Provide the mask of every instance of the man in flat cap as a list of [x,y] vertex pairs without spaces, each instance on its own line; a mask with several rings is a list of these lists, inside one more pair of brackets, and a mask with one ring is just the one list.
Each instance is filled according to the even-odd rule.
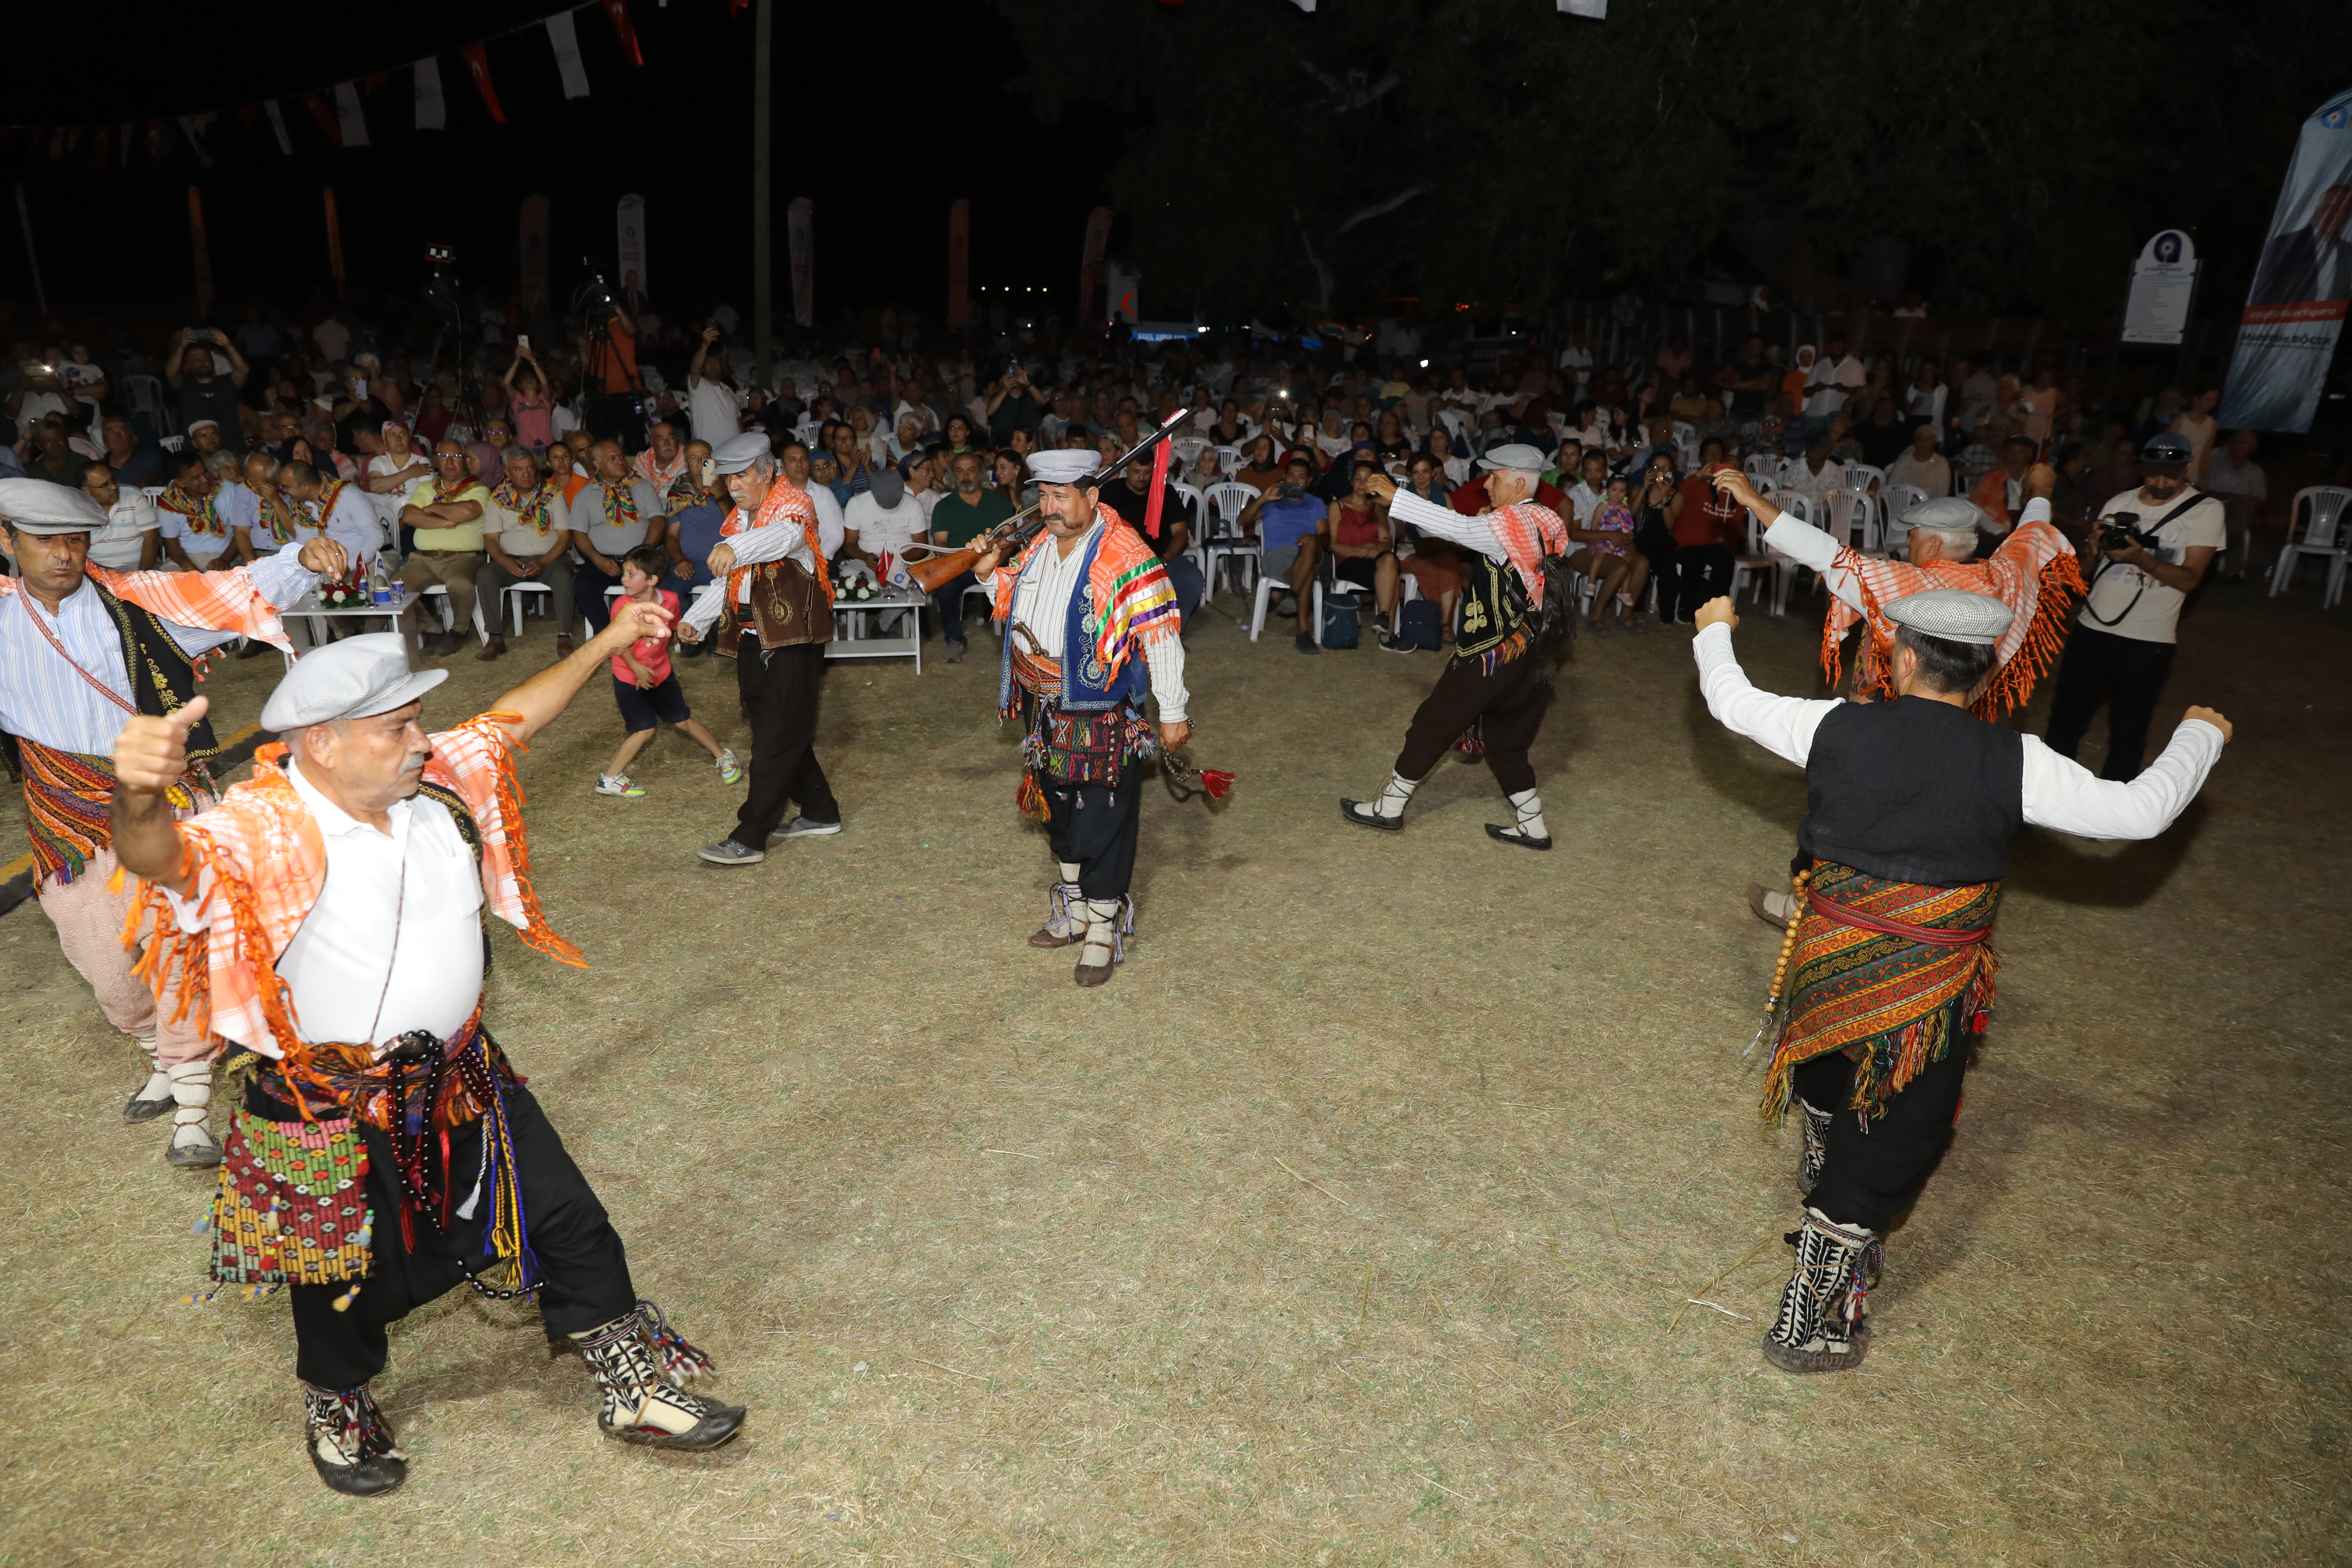
[[1773,1045],[1762,1108],[1771,1121],[1796,1100],[1803,1131],[1798,1184],[1805,1195],[1793,1269],[1763,1347],[1768,1362],[1793,1373],[1840,1371],[1860,1365],[1869,1346],[1864,1297],[1876,1280],[1886,1225],[1912,1204],[1953,1127],[1975,1036],[1982,1033],[1994,1000],[1992,930],[2011,837],[2026,822],[2095,839],[2147,839],[2165,830],[2197,793],[2231,731],[2213,710],[2191,706],[2158,760],[2131,784],[2102,781],[2034,738],[1979,718],[1970,705],[1992,673],[2014,613],[1997,597],[1937,587],[1883,605],[1896,629],[1885,700],[1803,700],[1762,693],[1749,684],[1732,652],[1733,601],[1718,597],[1701,609],[1694,650],[1709,710],[1728,728],[1806,769],[1811,804],[1801,828],[1797,903],[1766,1010]]
[[[0,727],[19,739],[37,901],[55,926],[65,955],[89,984],[109,1021],[138,1044],[148,1077],[122,1112],[133,1123],[172,1113],[175,1126],[164,1157],[175,1166],[211,1168],[221,1153],[206,1125],[211,1083],[210,1047],[200,1026],[158,1012],[121,940],[131,900],[110,887],[116,866],[108,817],[115,739],[131,715],[179,712],[195,695],[198,659],[240,635],[286,647],[277,611],[343,566],[341,547],[320,539],[236,570],[205,573],[111,572],[88,562],[89,540],[107,526],[108,513],[84,492],[33,479],[0,479],[0,510],[21,575],[0,578]],[[221,750],[208,724],[191,728],[184,774],[174,781],[170,804],[184,813],[210,801],[214,786],[206,763]]]
[[257,752],[254,776],[193,819],[174,821],[163,794],[186,767],[186,735],[206,704],[131,721],[116,742],[112,828],[124,868],[141,878],[141,909],[174,937],[151,970],[158,1006],[184,1010],[254,1058],[232,1126],[214,1212],[214,1278],[221,1283],[289,1288],[310,1456],[323,1483],[346,1495],[378,1495],[402,1484],[405,1459],[368,1385],[388,1361],[387,1326],[462,1282],[492,1300],[536,1295],[551,1344],[579,1348],[603,1393],[599,1424],[608,1436],[667,1448],[709,1449],[732,1437],[745,1414],[683,1391],[677,1381],[709,1367],[634,1289],[622,1242],[539,1104],[482,1023],[486,907],[544,954],[579,964],[578,952],[550,930],[532,887],[514,758],[624,647],[667,632],[667,611],[626,601],[593,641],[503,695],[486,714],[428,735],[420,701],[446,671],[411,671],[398,634],[352,637],[303,657],[269,698],[260,721],[284,737]]
[[[772,840],[840,833],[842,814],[814,750],[825,646],[832,640],[834,590],[828,561],[842,547],[842,530],[824,523],[809,495],[782,471],[764,432],[751,431],[724,441],[714,451],[714,467],[736,505],[720,526],[720,542],[704,561],[714,580],[702,588],[682,619],[680,637],[697,643],[717,624],[719,637],[732,643],[741,702],[753,730],[749,789],[732,834],[697,852],[713,865],[740,866],[761,862]],[[802,813],[787,823],[783,815],[795,799]]]
[[[1123,936],[1132,930],[1131,889],[1144,771],[1161,750],[1181,747],[1191,735],[1177,592],[1150,545],[1100,500],[1099,456],[1087,450],[1056,450],[1031,456],[1045,526],[1008,566],[1003,546],[986,548],[972,565],[976,579],[992,595],[992,618],[1004,623],[999,684],[1000,717],[1018,717],[1024,727],[1024,778],[1016,795],[1024,812],[1044,821],[1058,867],[1046,923],[1028,940],[1034,947],[1055,949],[1081,944],[1073,981],[1082,988],[1106,984],[1123,958]],[[1157,731],[1144,714],[1147,693],[1159,700]]]
[[1568,531],[1558,514],[1533,500],[1547,462],[1535,447],[1516,443],[1498,446],[1480,458],[1491,510],[1469,518],[1402,489],[1384,474],[1369,479],[1370,494],[1390,503],[1391,520],[1465,547],[1454,654],[1413,717],[1387,784],[1372,802],[1340,799],[1343,817],[1356,825],[1390,832],[1402,831],[1404,808],[1419,784],[1456,742],[1475,742],[1514,811],[1513,824],[1486,824],[1486,835],[1499,842],[1547,852],[1552,846],[1528,753],[1552,692],[1550,662],[1533,651],[1534,632],[1546,593],[1543,561],[1569,551]]
[[[1928,589],[1947,588],[1996,598],[2011,612],[1996,647],[1993,675],[1976,697],[1974,711],[1990,720],[2028,701],[2037,680],[2065,643],[2067,613],[2084,586],[2073,545],[2049,520],[2056,474],[2048,465],[2034,465],[2023,479],[2025,500],[2019,521],[1988,560],[1974,562],[1983,514],[1974,501],[1952,496],[1914,504],[1895,521],[1906,531],[1906,562],[1867,555],[1771,505],[1738,468],[1723,470],[1713,480],[1717,489],[1753,511],[1764,527],[1767,548],[1819,573],[1833,596],[1824,625],[1822,655],[1825,677],[1833,686],[1840,676],[1843,637],[1857,622],[1865,626],[1854,663],[1853,692],[1863,700],[1889,691],[1895,626],[1884,606]],[[1749,907],[1769,924],[1785,925],[1794,895],[1750,883]]]

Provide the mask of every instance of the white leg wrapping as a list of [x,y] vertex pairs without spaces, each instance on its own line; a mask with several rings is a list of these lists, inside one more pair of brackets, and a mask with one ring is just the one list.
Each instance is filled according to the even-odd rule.
[[1520,836],[1539,840],[1550,837],[1544,820],[1538,792],[1531,789],[1510,795],[1507,798],[1514,809],[1517,818],[1517,830]]
[[1131,916],[1123,920],[1129,903],[1123,899],[1085,900],[1087,924],[1079,963],[1091,968],[1123,963],[1123,935],[1131,929]]
[[208,1060],[177,1064],[167,1070],[175,1106],[173,1146],[179,1147],[214,1144],[215,1141],[206,1126],[212,1090],[213,1063]]
[[132,1037],[132,1041],[145,1058],[148,1065],[148,1078],[133,1098],[138,1100],[153,1102],[173,1100],[171,1077],[159,1062],[157,1034],[152,1030]]
[[1408,780],[1392,772],[1391,778],[1373,805],[1376,813],[1385,818],[1400,817],[1420,782]]

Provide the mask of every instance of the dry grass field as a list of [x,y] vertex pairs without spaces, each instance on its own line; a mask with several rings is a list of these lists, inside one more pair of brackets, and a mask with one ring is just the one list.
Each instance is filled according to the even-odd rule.
[[[713,1457],[656,1456],[600,1438],[585,1369],[548,1357],[532,1312],[452,1295],[399,1327],[380,1394],[413,1457],[409,1486],[381,1502],[331,1495],[306,1465],[283,1300],[195,1305],[209,1182],[162,1164],[163,1131],[120,1124],[131,1066],[29,904],[0,921],[7,1137],[0,1144],[0,1563],[534,1564],[2312,1563],[2349,1558],[2346,1140],[2350,634],[2313,601],[2219,587],[2194,614],[2167,703],[2221,706],[2241,736],[2179,828],[2147,846],[2021,838],[2000,923],[2001,998],[1950,1154],[1890,1249],[1874,1352],[1861,1373],[1791,1380],[1756,1350],[1786,1265],[1795,1133],[1759,1121],[1757,1065],[1739,1060],[1777,946],[1741,893],[1784,865],[1804,800],[1801,777],[1706,719],[1682,633],[1580,643],[1536,754],[1559,851],[1536,857],[1484,838],[1506,810],[1483,768],[1444,764],[1397,838],[1345,827],[1334,797],[1375,790],[1436,661],[1364,649],[1310,659],[1205,614],[1190,639],[1201,761],[1241,773],[1230,803],[1147,801],[1136,939],[1108,989],[1077,991],[1067,955],[1033,952],[1049,858],[1013,814],[1014,737],[993,721],[993,639],[963,666],[835,666],[820,734],[848,828],[734,871],[695,861],[738,800],[688,742],[665,734],[641,761],[642,802],[590,792],[617,731],[607,688],[593,685],[523,764],[542,897],[593,967],[563,969],[499,934],[488,1014],[627,1237],[636,1282],[719,1363],[719,1394],[753,1406],[744,1437]],[[1751,616],[1739,643],[1759,683],[1814,691],[1810,626]],[[427,720],[476,712],[549,647],[539,626],[502,666],[457,660]],[[226,666],[209,688],[230,729],[257,714],[276,659]],[[740,745],[730,668],[682,665],[698,714]]]

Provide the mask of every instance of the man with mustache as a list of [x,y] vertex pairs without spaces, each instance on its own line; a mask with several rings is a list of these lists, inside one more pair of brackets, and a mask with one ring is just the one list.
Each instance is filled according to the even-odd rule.
[[405,1479],[405,1458],[367,1385],[387,1363],[389,1325],[464,1281],[491,1299],[537,1295],[551,1343],[580,1350],[602,1391],[601,1429],[622,1441],[688,1451],[715,1447],[736,1434],[745,1412],[684,1392],[680,1382],[711,1368],[634,1289],[621,1240],[535,1099],[482,1025],[486,907],[542,952],[578,964],[578,951],[551,931],[532,889],[514,757],[621,648],[667,631],[668,612],[625,600],[602,635],[499,698],[487,713],[435,734],[421,728],[421,700],[447,672],[410,669],[398,634],[361,635],[303,657],[264,705],[261,722],[284,739],[256,752],[254,777],[190,820],[173,821],[163,793],[184,771],[186,735],[206,702],[129,723],[114,745],[113,835],[143,915],[179,937],[149,970],[159,1008],[206,1018],[212,1033],[260,1058],[234,1119],[215,1205],[213,1277],[223,1284],[288,1287],[311,1458],[324,1484],[349,1496],[382,1495]]

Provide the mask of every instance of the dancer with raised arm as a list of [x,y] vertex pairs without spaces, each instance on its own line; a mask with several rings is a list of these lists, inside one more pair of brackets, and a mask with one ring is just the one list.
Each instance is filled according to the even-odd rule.
[[1544,559],[1566,554],[1570,537],[1559,516],[1533,500],[1546,463],[1533,446],[1508,443],[1480,458],[1492,510],[1470,518],[1401,489],[1384,474],[1368,479],[1371,495],[1389,503],[1392,520],[1465,547],[1454,652],[1412,720],[1388,784],[1370,803],[1341,797],[1341,814],[1350,823],[1381,831],[1402,831],[1406,803],[1450,747],[1468,737],[1475,742],[1516,814],[1512,825],[1486,824],[1486,835],[1498,842],[1544,851],[1553,847],[1528,754],[1553,692],[1551,665],[1534,646],[1546,592]]
[[1746,679],[1731,647],[1738,618],[1727,596],[1702,607],[1694,650],[1708,710],[1728,728],[1806,769],[1811,804],[1801,826],[1798,904],[1765,1010],[1773,1045],[1762,1109],[1777,1120],[1795,1099],[1803,1125],[1798,1184],[1804,1195],[1794,1267],[1762,1350],[1771,1364],[1801,1374],[1860,1365],[1869,1346],[1865,1296],[1877,1279],[1886,1226],[1915,1200],[1954,1124],[1972,1050],[1993,1005],[1996,961],[1990,942],[2011,837],[2027,822],[2095,839],[2147,839],[2167,829],[2195,795],[2231,735],[2230,722],[2210,709],[2190,707],[2163,754],[2131,784],[2102,781],[2039,741],[1976,716],[1969,705],[1998,674],[1998,652],[2015,616],[1997,597],[1935,588],[1881,605],[1896,630],[1885,701],[1803,700],[1761,693]]
[[129,722],[116,741],[112,833],[124,868],[144,879],[140,902],[163,933],[147,963],[158,1005],[252,1052],[214,1207],[214,1279],[225,1284],[289,1287],[310,1459],[327,1487],[350,1495],[379,1495],[403,1483],[406,1458],[368,1386],[388,1362],[387,1326],[463,1282],[488,1299],[536,1295],[551,1344],[578,1348],[602,1392],[600,1427],[620,1440],[682,1450],[712,1448],[734,1436],[745,1413],[684,1391],[682,1380],[711,1369],[635,1290],[620,1237],[532,1094],[482,1023],[486,906],[541,952],[578,964],[577,951],[550,930],[532,888],[514,758],[625,646],[667,629],[662,606],[625,601],[593,641],[505,694],[489,712],[430,735],[421,726],[422,699],[447,672],[410,670],[397,634],[356,636],[302,658],[268,699],[261,722],[284,739],[257,752],[253,776],[194,818],[175,822],[165,795],[187,767],[186,740],[206,702]]
[[[0,578],[0,727],[19,739],[37,901],[110,1023],[133,1041],[145,1061],[147,1079],[124,1107],[124,1120],[137,1123],[172,1113],[174,1126],[163,1157],[173,1166],[207,1169],[221,1163],[220,1146],[207,1127],[214,1052],[201,1027],[156,1006],[121,940],[131,896],[114,886],[116,861],[109,819],[116,736],[136,714],[166,715],[184,710],[195,695],[198,659],[240,636],[286,647],[277,611],[345,566],[341,546],[320,538],[235,570],[204,573],[110,572],[88,562],[89,540],[108,525],[108,514],[83,491],[23,478],[0,480],[0,511],[20,575]],[[170,810],[188,814],[210,803],[216,790],[206,764],[222,750],[207,722],[189,726],[183,771],[165,791]]]

